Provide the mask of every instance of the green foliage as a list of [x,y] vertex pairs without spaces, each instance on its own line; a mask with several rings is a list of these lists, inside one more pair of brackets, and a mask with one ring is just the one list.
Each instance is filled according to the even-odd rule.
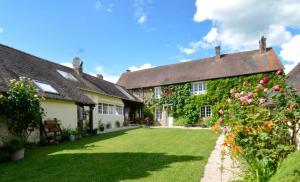
[[2,162],[6,162],[10,160],[10,155],[8,151],[4,149],[0,148],[0,164]]
[[14,138],[12,139],[5,144],[5,149],[6,147],[7,151],[11,152],[15,152],[16,151],[24,148],[25,143],[19,138]]
[[286,182],[299,182],[300,180],[300,161],[299,163],[300,155],[300,150],[289,155],[288,156],[282,163],[279,167],[275,175],[271,178],[270,182],[279,182],[277,181]]
[[152,119],[154,118],[154,114],[152,110],[151,109],[146,107],[144,110],[144,117],[148,117]]
[[290,135],[290,130],[297,134],[299,127],[299,109],[295,92],[291,88],[287,86],[284,75],[276,75],[274,73],[267,78],[266,76],[255,83],[244,82],[242,90],[234,87],[231,91],[232,95],[228,97],[228,103],[219,108],[223,112],[216,115],[220,117],[214,128],[220,129],[220,126],[229,126],[230,132],[226,134],[226,138],[224,144],[232,154],[246,161],[249,174],[245,176],[248,181],[268,181],[275,172],[279,163],[291,152],[295,149],[294,137]]
[[121,125],[120,121],[116,121],[115,124],[117,128],[121,127]]
[[41,98],[37,94],[37,90],[32,81],[26,78],[20,77],[20,80],[11,80],[9,84],[9,88],[7,96],[0,96],[0,109],[2,113],[0,113],[3,116],[5,116],[5,120],[9,130],[12,134],[20,138],[24,141],[26,141],[31,132],[36,128],[38,128],[39,124],[42,120],[43,110],[41,107]]
[[[219,109],[227,107],[227,99],[230,95],[230,89],[235,87],[237,91],[242,91],[245,83],[252,86],[250,88],[255,88],[258,81],[264,76],[274,77],[272,73],[264,73],[266,74],[261,74],[242,76],[238,77],[224,78],[206,81],[206,94],[191,95],[191,84],[189,83],[164,86],[163,85],[162,90],[163,93],[162,96],[159,100],[151,98],[147,103],[148,108],[153,108],[156,106],[167,106],[171,114],[176,118],[180,117],[188,119],[190,124],[196,123],[199,118],[199,111],[201,106],[208,106],[208,105],[212,107],[212,117],[216,120],[218,116],[217,113]],[[206,124],[211,124],[210,122]]]
[[177,117],[179,118],[174,118],[174,121],[175,125],[182,126],[186,125],[190,122],[189,121],[187,118],[183,117]]
[[104,124],[100,119],[98,122],[98,127],[99,131],[104,131],[105,127],[104,128]]

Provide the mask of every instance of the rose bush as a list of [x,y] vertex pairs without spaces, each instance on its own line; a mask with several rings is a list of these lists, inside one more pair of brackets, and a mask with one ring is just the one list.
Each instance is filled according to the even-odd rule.
[[218,114],[219,116],[213,128],[216,131],[221,131],[222,127],[225,134],[224,145],[229,152],[240,160],[242,164],[245,163],[248,170],[248,175],[244,176],[250,180],[267,181],[275,173],[279,163],[290,153],[296,149],[296,136],[299,129],[299,98],[291,87],[287,86],[285,81],[286,77],[279,69],[271,79],[265,75],[256,85],[252,85],[244,81],[243,90],[237,90],[233,87],[230,91],[231,95],[227,100],[227,104],[222,106],[219,110]]

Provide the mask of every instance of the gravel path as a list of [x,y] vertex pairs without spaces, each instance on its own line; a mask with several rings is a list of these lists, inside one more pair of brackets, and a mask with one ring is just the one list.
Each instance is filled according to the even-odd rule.
[[212,152],[205,167],[204,174],[200,182],[229,182],[229,181],[238,179],[237,175],[239,171],[239,168],[234,166],[232,159],[228,156],[224,155],[222,159],[222,146],[224,139],[224,135],[220,135],[216,143],[215,149]]

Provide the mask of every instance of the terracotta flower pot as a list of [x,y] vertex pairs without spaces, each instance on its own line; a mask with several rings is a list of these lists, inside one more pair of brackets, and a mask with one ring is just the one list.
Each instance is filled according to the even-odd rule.
[[24,158],[25,148],[17,150],[13,152],[12,152],[10,157],[12,161],[14,161],[19,160]]

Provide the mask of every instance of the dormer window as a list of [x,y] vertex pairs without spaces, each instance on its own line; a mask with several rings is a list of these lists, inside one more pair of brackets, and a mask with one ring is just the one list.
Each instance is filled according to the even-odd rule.
[[194,82],[196,83],[192,83],[191,93],[195,95],[200,94],[206,94],[206,86],[205,82]]
[[73,81],[78,81],[72,74],[61,70],[57,70],[58,73],[66,79]]
[[43,82],[35,80],[34,79],[34,83],[38,86],[38,88],[45,92],[51,93],[58,94],[58,93],[50,84]]
[[154,90],[154,98],[156,99],[160,99],[161,97],[161,87],[155,87]]

